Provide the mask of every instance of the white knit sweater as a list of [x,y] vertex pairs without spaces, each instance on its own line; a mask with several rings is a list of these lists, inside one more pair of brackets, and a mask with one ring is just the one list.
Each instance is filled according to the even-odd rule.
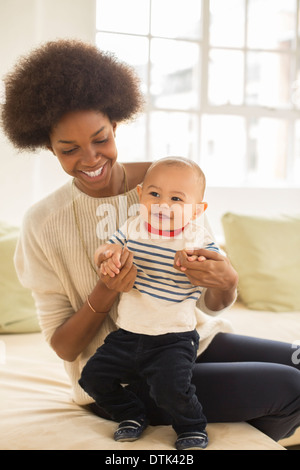
[[[52,194],[30,208],[24,218],[20,237],[15,256],[15,265],[19,278],[23,285],[32,291],[36,304],[40,325],[45,338],[50,343],[53,332],[81,307],[97,282],[97,275],[92,268],[89,259],[92,261],[97,247],[106,241],[109,237],[126,219],[128,215],[134,215],[137,209],[138,197],[135,188],[125,195],[102,198],[93,198],[80,191],[70,181]],[[89,404],[92,400],[78,384],[82,368],[88,359],[103,342],[108,333],[116,328],[115,322],[118,301],[116,301],[94,339],[75,361],[64,363],[71,382],[73,391],[73,399],[80,405]],[[200,353],[205,349],[215,334],[221,331],[232,331],[230,326],[222,317],[213,318],[216,312],[209,311],[204,304],[204,295],[201,295],[196,326],[200,336]],[[80,227],[81,237],[79,235],[73,208],[73,197]],[[82,243],[82,239],[87,249],[88,257]]]

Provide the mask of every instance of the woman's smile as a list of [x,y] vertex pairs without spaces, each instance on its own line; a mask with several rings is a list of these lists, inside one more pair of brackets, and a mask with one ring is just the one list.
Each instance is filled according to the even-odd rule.
[[94,170],[79,170],[80,172],[91,180],[94,181],[101,179],[101,177],[103,174],[105,170],[107,162],[106,162],[101,165],[101,166]]

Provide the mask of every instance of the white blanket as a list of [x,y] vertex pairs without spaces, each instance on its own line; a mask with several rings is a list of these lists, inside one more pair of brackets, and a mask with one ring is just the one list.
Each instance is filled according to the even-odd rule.
[[[118,450],[174,450],[175,433],[170,426],[149,426],[140,440],[130,443],[116,443],[112,437],[116,424],[102,419],[73,403],[70,398],[70,387],[62,362],[45,342],[41,334],[0,335],[0,450],[7,450]],[[300,338],[300,314],[274,314],[267,312],[251,312],[238,305],[225,315],[232,320],[238,332],[258,336],[292,341]],[[246,423],[208,424],[209,443],[208,450],[238,450],[283,449],[280,445]]]

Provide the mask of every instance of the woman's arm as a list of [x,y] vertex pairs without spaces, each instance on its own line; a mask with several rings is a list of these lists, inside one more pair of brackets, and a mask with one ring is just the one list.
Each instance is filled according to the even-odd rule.
[[89,297],[90,303],[96,311],[96,313],[92,311],[87,302],[76,312],[60,326],[57,328],[51,338],[51,346],[59,357],[64,360],[71,362],[75,360],[80,353],[87,347],[101,326],[119,293],[108,289],[100,279]]
[[89,344],[101,326],[120,292],[124,292],[130,290],[136,278],[136,267],[132,264],[133,256],[127,249],[121,258],[122,267],[120,273],[113,278],[99,274],[100,278],[95,287],[89,296],[89,303],[86,301],[79,310],[75,313],[59,327],[55,331],[51,339],[51,346],[60,358],[70,362],[74,361],[77,357]]
[[197,249],[192,253],[200,257],[201,261],[189,261],[187,252],[183,250],[176,253],[174,263],[175,268],[184,272],[192,284],[206,287],[205,300],[205,304],[208,309],[214,311],[222,310],[231,304],[235,300],[238,281],[238,277],[237,273],[232,266],[229,259],[217,252],[203,249]]

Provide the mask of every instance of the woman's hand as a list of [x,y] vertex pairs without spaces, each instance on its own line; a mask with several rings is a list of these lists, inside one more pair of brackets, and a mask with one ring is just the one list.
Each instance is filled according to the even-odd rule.
[[231,304],[235,297],[238,280],[238,276],[227,257],[224,256],[214,251],[202,249],[197,249],[193,250],[183,250],[176,253],[174,260],[174,265],[175,269],[184,272],[192,284],[201,286],[207,288],[205,299],[206,306],[211,310],[217,311]]
[[174,267],[179,270],[184,272],[193,285],[199,285],[203,287],[211,287],[220,289],[225,291],[237,286],[237,274],[226,257],[214,251],[202,249],[197,249],[193,250],[181,250],[176,253],[174,261]]
[[114,273],[114,277],[104,274],[101,270],[101,264],[111,257],[111,253],[105,251],[99,254],[97,258],[97,263],[100,267],[98,270],[98,274],[102,282],[111,290],[119,292],[126,292],[130,291],[134,284],[136,278],[137,270],[133,263],[133,255],[126,246],[122,251],[119,261],[120,261],[120,265],[118,269],[120,273]]

